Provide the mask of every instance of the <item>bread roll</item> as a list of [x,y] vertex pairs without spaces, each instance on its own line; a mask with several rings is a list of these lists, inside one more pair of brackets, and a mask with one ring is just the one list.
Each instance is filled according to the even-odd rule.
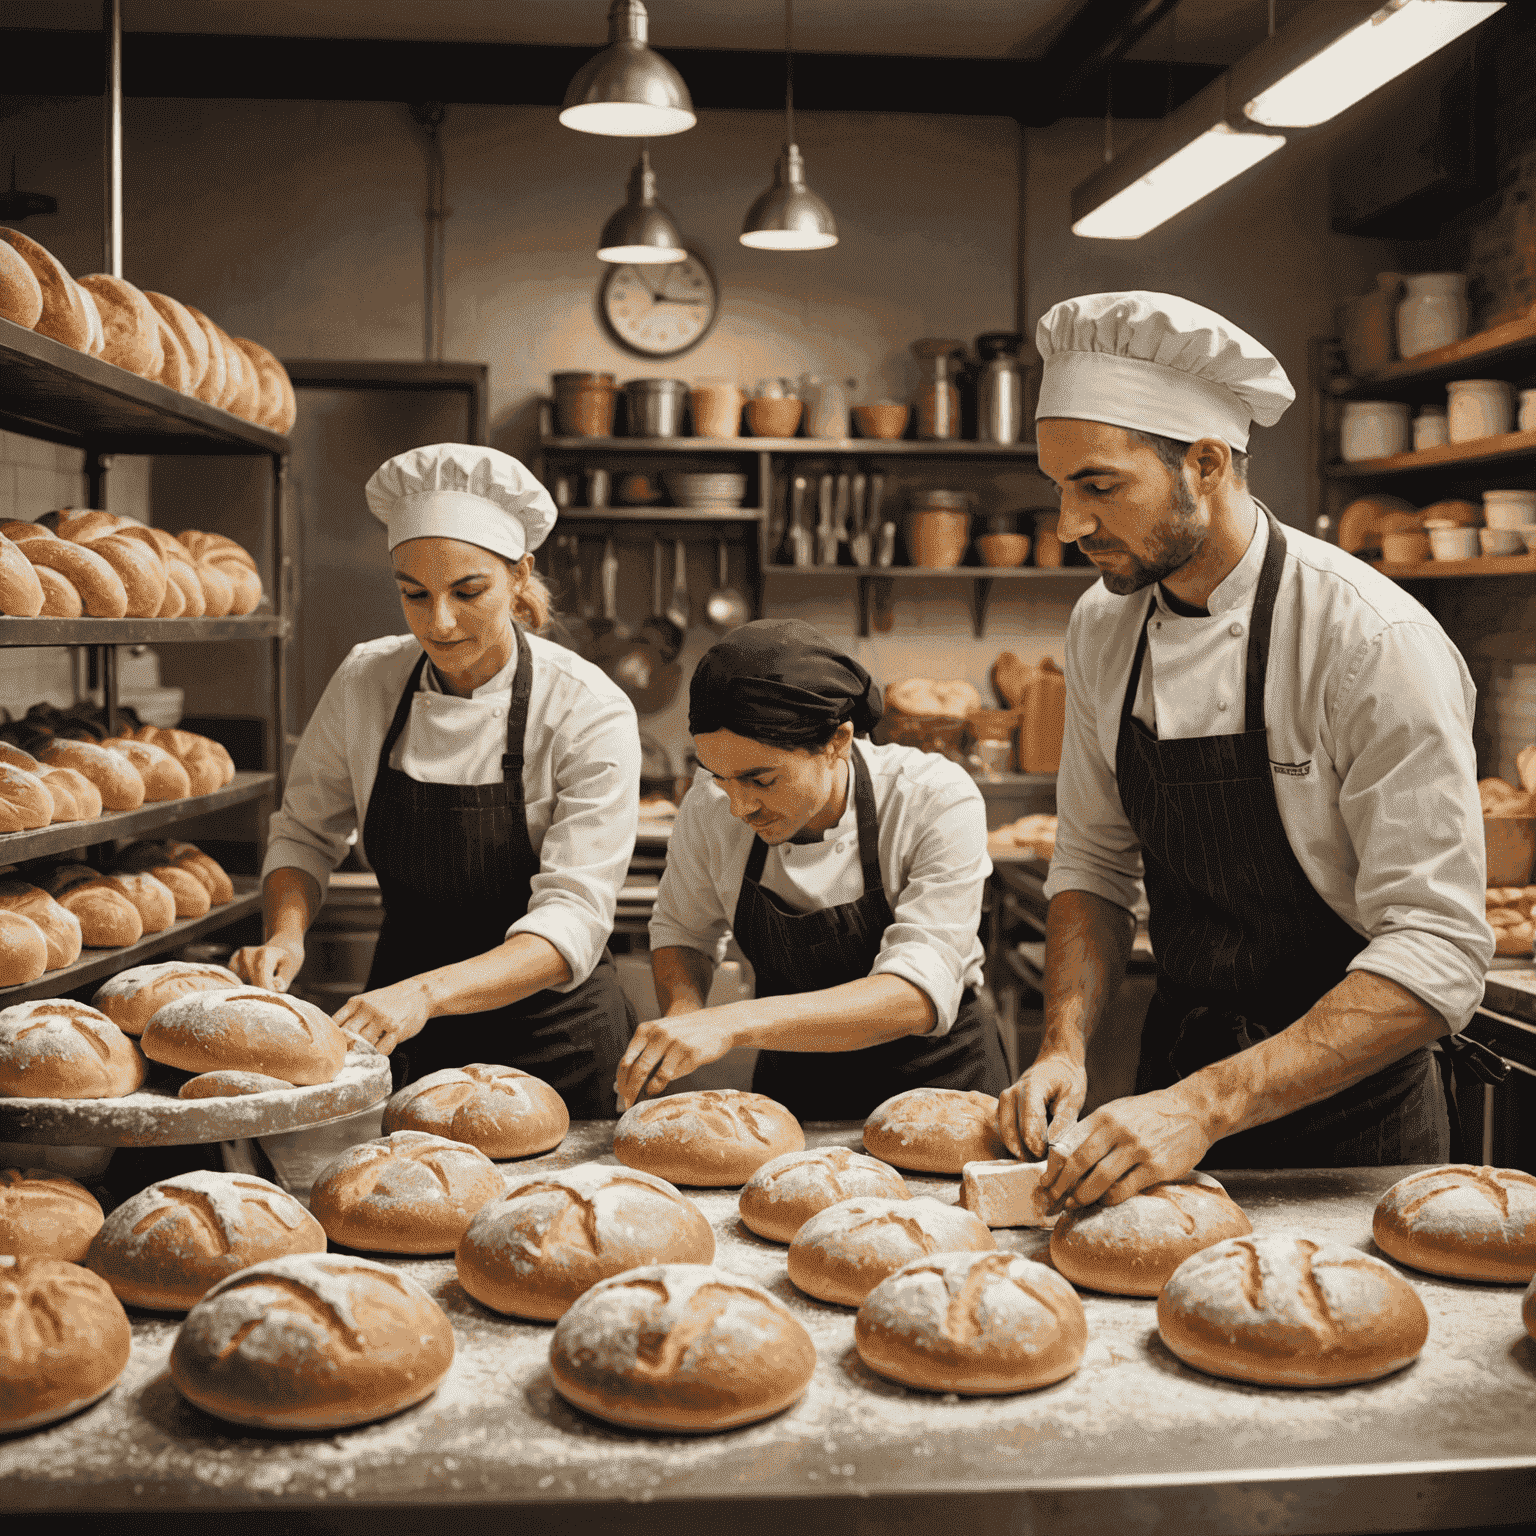
[[1454,1164],[1410,1174],[1386,1190],[1373,1213],[1373,1236],[1378,1247],[1392,1258],[1421,1271],[1465,1281],[1524,1283],[1536,1276],[1536,1176],[1520,1170]]
[[1234,1237],[1199,1252],[1180,1264],[1157,1298],[1157,1327],[1165,1345],[1187,1365],[1210,1374],[1263,1385],[1306,1387],[1347,1385],[1376,1379],[1412,1363],[1428,1338],[1428,1313],[1412,1286],[1387,1264],[1350,1247],[1290,1235]]
[[84,601],[78,588],[62,573],[46,567],[34,566],[33,570],[43,594],[44,599],[40,617],[76,618],[85,615]]
[[187,530],[177,536],[196,565],[212,564],[231,585],[231,614],[243,615],[254,611],[262,598],[262,586],[255,560],[244,548],[234,541],[223,536],[195,530]]
[[[155,617],[162,618],[173,618],[186,616],[186,599],[182,588],[176,580],[168,562],[167,569],[168,578],[165,597]],[[195,576],[188,566],[188,573],[195,582]]]
[[[39,616],[45,604],[45,594],[38,574],[20,546],[10,539],[0,534],[0,614],[18,617]],[[10,251],[9,246],[0,246],[0,251]]]
[[224,408],[242,419],[254,422],[259,398],[259,385],[254,366],[228,333],[215,322],[214,329],[223,347],[231,385]]
[[72,287],[76,300],[81,304],[88,323],[88,341],[79,349],[95,357],[101,357],[105,349],[105,330],[101,311],[94,294],[89,290],[72,281]]
[[460,1281],[471,1296],[496,1311],[542,1321],[557,1320],[579,1296],[600,1280],[646,1264],[710,1264],[715,1256],[715,1237],[703,1212],[669,1183],[646,1173],[588,1163],[563,1171],[531,1174],[509,1185],[504,1195],[483,1205],[458,1243],[455,1260]]
[[942,1252],[991,1251],[997,1247],[990,1231],[975,1215],[927,1197],[902,1200],[863,1198],[840,1202],[811,1217],[795,1235],[788,1252],[788,1276],[801,1291],[824,1301],[856,1307],[877,1284],[907,1263]]
[[1049,1210],[1047,1162],[1029,1163],[1002,1159],[968,1163],[962,1170],[959,1205],[977,1215],[990,1228],[1052,1228],[1059,1218]]
[[174,867],[183,869],[203,883],[214,906],[227,904],[235,895],[232,880],[217,862],[194,845],[186,843],[173,843],[168,845],[168,855]]
[[110,885],[90,866],[70,864],[56,867],[44,880],[44,886],[57,902],[75,915],[80,923],[85,948],[122,948],[137,942],[143,935],[143,921],[139,910],[123,891]]
[[174,336],[186,360],[187,376],[183,392],[195,395],[207,371],[209,363],[207,335],[180,302],[166,295],[146,290],[145,297]]
[[320,1171],[310,1192],[310,1208],[332,1240],[355,1249],[406,1254],[452,1253],[478,1210],[503,1192],[502,1176],[488,1157],[471,1146],[419,1132],[400,1131],[350,1148]]
[[93,617],[121,618],[126,615],[128,603],[127,593],[121,579],[108,561],[88,547],[63,539],[52,538],[28,540],[23,551],[34,566],[52,569],[65,578],[79,593],[86,615]]
[[144,934],[162,933],[176,921],[175,899],[170,890],[150,874],[121,873],[103,876],[104,883],[125,895],[139,912]]
[[[174,553],[162,546],[162,552],[166,554],[167,562],[168,585],[176,588],[181,600],[181,609],[175,616],[194,618],[205,616],[206,609],[202,583],[193,562],[187,556],[185,549],[178,545]],[[172,545],[176,541],[166,534],[167,541]]]
[[139,741],[131,737],[109,737],[112,750],[124,756],[139,773],[145,786],[145,802],[158,802],[191,796],[191,783],[185,767],[170,753],[152,743]]
[[268,1092],[289,1090],[294,1084],[258,1073],[222,1070],[198,1075],[185,1081],[178,1091],[178,1098],[190,1100],[220,1097],[248,1096]]
[[765,1163],[748,1179],[739,1196],[738,1211],[742,1222],[760,1237],[787,1244],[811,1217],[832,1205],[854,1198],[879,1198],[900,1201],[911,1197],[902,1177],[888,1165],[843,1147],[827,1147],[786,1153]]
[[78,1265],[47,1257],[16,1257],[0,1255],[0,1318],[5,1319],[5,1347],[0,1349],[0,1433],[15,1433],[44,1425],[81,1410],[108,1392],[124,1371],[131,1351],[131,1327],[121,1304],[101,1279]]
[[228,392],[228,370],[223,348],[211,321],[192,305],[183,305],[186,311],[202,333],[207,346],[208,366],[203,376],[193,390],[196,397],[212,405],[221,405]]
[[42,308],[31,329],[78,350],[84,349],[89,337],[89,321],[77,288],[67,271],[44,247],[18,231],[0,225],[0,236],[27,265],[38,282]]
[[103,324],[104,346],[101,354],[104,360],[146,378],[155,378],[164,366],[156,313],[141,291],[124,279],[103,273],[85,275],[76,281],[94,297]]
[[42,522],[25,520],[8,520],[0,524],[0,533],[19,544],[40,540],[48,540],[56,537],[53,531]]
[[175,902],[175,911],[177,919],[183,919],[203,916],[211,909],[212,902],[207,888],[199,878],[189,870],[166,862],[164,852],[162,848],[153,854],[139,855],[132,861],[126,857],[119,857],[119,870],[151,874],[171,891]]
[[1009,1252],[945,1253],[905,1265],[874,1288],[861,1304],[855,1323],[855,1346],[863,1362],[876,1372],[911,1388],[971,1395],[996,1395],[1036,1389],[1064,1379],[1078,1368],[1087,1345],[1087,1323],[1081,1302],[1067,1281],[1049,1267]]
[[149,1058],[194,1074],[223,1069],[255,1071],[303,1086],[331,1081],[341,1071],[346,1055],[346,1039],[328,1016],[308,1002],[246,985],[233,990],[191,992],[164,1005],[151,1018],[142,1035],[143,1048]]
[[11,742],[0,738],[0,764],[6,764],[41,777],[46,771],[33,755]]
[[0,986],[8,987],[30,983],[44,974],[47,968],[48,950],[47,938],[34,921],[19,913],[0,910]]
[[803,1394],[814,1372],[817,1354],[808,1332],[783,1304],[758,1284],[711,1265],[675,1264],[642,1267],[599,1281],[565,1312],[554,1330],[549,1354],[553,1384],[562,1397],[584,1412],[627,1428],[654,1431],[708,1433],[745,1425],[785,1410]]
[[166,563],[152,547],[138,540],[114,533],[93,539],[86,547],[107,561],[122,581],[126,597],[125,617],[133,618],[154,617],[162,604],[169,577]]
[[[193,795],[198,795],[212,792],[230,781],[234,774],[233,764],[226,750],[218,743],[208,738],[180,730],[167,730],[154,727],[142,727],[133,735],[136,739],[160,746],[172,754],[187,771]],[[178,845],[196,851],[193,844]]]
[[428,1397],[450,1368],[454,1353],[453,1329],[443,1311],[417,1282],[403,1273],[365,1259],[328,1253],[285,1257],[250,1266],[212,1288],[187,1315],[170,1352],[170,1374],[179,1391],[198,1408],[235,1424],[292,1431],[330,1431],[386,1417]]
[[0,242],[0,316],[27,329],[32,329],[41,317],[43,309],[43,298],[41,286],[36,275],[26,261],[11,245]]
[[178,337],[161,314],[156,312],[158,336],[163,356],[163,366],[155,376],[158,382],[179,393],[189,393],[188,382],[191,375],[191,370],[187,355]]
[[145,1061],[137,1046],[104,1015],[85,1004],[66,999],[46,999],[17,1004],[0,1012],[0,1095],[55,1099],[121,1098],[137,1090],[145,1080]]
[[221,966],[182,961],[172,961],[134,967],[120,972],[101,985],[91,1002],[129,1036],[141,1036],[147,1024],[160,1007],[190,993],[242,989],[245,985],[233,972]]
[[58,739],[41,756],[41,761],[48,766],[74,769],[95,784],[101,794],[103,807],[111,812],[137,809],[145,800],[145,787],[143,779],[131,761],[110,747],[90,742]]
[[42,828],[52,821],[53,801],[42,779],[35,774],[6,763],[0,763],[0,834]]
[[18,913],[31,919],[44,934],[47,947],[47,971],[58,970],[79,960],[83,944],[81,925],[76,915],[63,907],[44,890],[23,881],[0,881],[0,909]]
[[763,1095],[732,1089],[687,1092],[638,1102],[621,1116],[615,1131],[613,1149],[618,1161],[676,1184],[700,1186],[742,1185],[762,1164],[786,1152],[804,1149],[804,1136],[798,1123],[784,1106]]
[[93,1240],[85,1261],[125,1304],[155,1310],[185,1311],[213,1285],[249,1265],[286,1255],[324,1252],[327,1240],[321,1226],[299,1201],[274,1184],[253,1175],[197,1170],[156,1181],[113,1210]]
[[1008,1154],[996,1128],[998,1099],[982,1092],[927,1087],[915,1088],[887,1099],[870,1114],[864,1125],[863,1144],[868,1153],[901,1169],[959,1175],[967,1162],[1000,1159]]
[[281,420],[285,403],[280,378],[283,371],[281,365],[269,350],[248,338],[236,337],[232,341],[240,351],[254,376],[256,385],[256,402],[251,419],[257,424],[272,430],[282,430],[276,424]]
[[495,1159],[521,1158],[558,1147],[570,1127],[569,1111],[558,1093],[543,1080],[509,1066],[476,1063],[433,1072],[399,1090],[387,1103],[383,1119],[383,1131],[415,1130],[470,1144]]
[[103,1223],[103,1213],[95,1197],[75,1180],[41,1169],[0,1168],[0,1253],[23,1258],[50,1258],[72,1263],[82,1262],[92,1239]]
[[243,565],[253,572],[257,570],[255,559],[242,545],[227,536],[200,530],[185,530],[176,536],[191,558],[213,560],[217,562],[231,562]]
[[125,525],[128,520],[100,509],[86,509],[70,508],[57,511],[54,531],[57,536],[75,543],[87,544],[96,539],[115,532]]
[[40,766],[39,775],[50,796],[52,808],[51,823],[73,822],[93,819],[102,813],[101,793],[95,785],[74,769]]

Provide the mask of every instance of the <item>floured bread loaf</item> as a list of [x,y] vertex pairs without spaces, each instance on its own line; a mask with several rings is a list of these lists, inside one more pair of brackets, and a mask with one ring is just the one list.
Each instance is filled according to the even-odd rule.
[[1050,1212],[1046,1162],[1021,1162],[1010,1159],[970,1162],[963,1167],[959,1205],[975,1214],[990,1228],[1054,1227],[1059,1217]]
[[1429,1335],[1427,1310],[1410,1284],[1387,1264],[1350,1247],[1284,1235],[1230,1238],[1183,1261],[1157,1299],[1158,1328],[1164,1344],[1186,1364],[1213,1375],[1260,1384],[1305,1387],[1346,1385],[1375,1379],[1412,1363]]
[[165,365],[155,311],[142,292],[122,278],[103,273],[85,275],[77,280],[95,299],[104,327],[103,359],[146,378],[154,378]]
[[355,1249],[388,1253],[433,1254],[453,1252],[478,1210],[503,1193],[503,1179],[491,1160],[472,1146],[420,1132],[401,1131],[351,1147],[321,1170],[310,1192],[310,1208],[332,1240]]
[[122,890],[109,884],[91,866],[70,863],[57,866],[44,878],[45,887],[57,902],[75,915],[80,923],[84,946],[88,948],[119,948],[135,943],[144,935],[143,920],[138,909]]
[[347,1039],[324,1012],[300,999],[249,986],[229,990],[192,992],[163,1005],[149,1020],[141,1039],[148,1058],[196,1074],[223,1069],[259,1072],[301,1086],[330,1082],[343,1069]]
[[866,1151],[903,1170],[959,1175],[967,1162],[1000,1159],[1008,1152],[997,1131],[997,1098],[977,1091],[921,1087],[898,1094],[880,1104],[867,1118],[862,1138]]
[[118,873],[102,876],[102,883],[121,892],[132,904],[139,913],[144,932],[150,934],[163,932],[176,921],[176,905],[173,893],[155,877],[146,873]]
[[707,1433],[754,1422],[786,1409],[804,1393],[816,1366],[815,1349],[808,1332],[781,1302],[756,1283],[710,1265],[677,1264],[641,1267],[599,1282],[566,1311],[554,1330],[549,1356],[554,1387],[569,1403],[599,1418],[632,1429]]
[[93,1005],[112,1019],[126,1034],[141,1036],[150,1019],[160,1007],[190,993],[214,990],[249,990],[233,972],[221,966],[181,961],[175,961],[138,966],[122,971],[101,985],[92,999]]
[[82,1263],[91,1241],[103,1223],[102,1209],[93,1195],[75,1180],[41,1169],[0,1168],[0,1254],[57,1259],[72,1263]]
[[[139,772],[127,758],[108,747],[92,742],[61,738],[55,740],[39,758],[47,766],[72,768],[90,780],[100,791],[104,809],[110,811],[135,810],[144,803],[145,787]],[[84,546],[67,545],[73,550]]]
[[[183,869],[203,883],[213,906],[225,905],[234,898],[233,883],[224,868],[209,855],[190,843],[172,842],[166,845],[167,856],[175,867]],[[234,770],[231,762],[226,773],[227,752],[221,760],[217,743],[194,737],[192,746],[185,749],[181,759],[193,772],[199,764],[219,774],[219,784],[226,783],[233,777]],[[206,749],[198,747],[196,743],[205,741]],[[188,733],[176,732],[179,737]]]
[[79,958],[83,944],[81,925],[77,916],[62,906],[50,895],[38,887],[19,881],[0,881],[0,909],[19,913],[31,919],[42,930],[47,943],[47,970],[55,970],[71,964]]
[[190,778],[184,766],[166,750],[153,744],[128,737],[113,737],[112,750],[127,758],[139,772],[145,786],[146,802],[166,801],[191,796]]
[[907,1264],[876,1286],[862,1302],[855,1323],[855,1346],[870,1369],[910,1387],[931,1391],[992,1395],[1036,1389],[1064,1379],[1076,1370],[1086,1349],[1087,1327],[1083,1306],[1069,1283],[1049,1267],[1007,1252],[944,1253]]
[[52,819],[53,806],[50,794],[37,774],[8,763],[0,763],[0,833],[33,830],[49,825]]
[[383,1118],[383,1131],[418,1130],[475,1146],[492,1158],[505,1159],[525,1157],[557,1147],[571,1125],[568,1111],[559,1094],[545,1081],[510,1066],[476,1063],[433,1072],[404,1087],[388,1101]]
[[[41,614],[47,600],[41,578],[18,544],[0,533],[0,614],[19,617],[33,617]],[[0,245],[0,252],[10,252],[10,247]]]
[[47,968],[49,945],[46,935],[31,918],[16,912],[0,910],[0,986],[6,987],[27,984],[43,975]]
[[676,1184],[715,1187],[740,1185],[770,1159],[805,1147],[800,1125],[786,1108],[764,1095],[733,1089],[687,1092],[638,1102],[621,1117],[615,1130],[613,1152],[620,1162]]
[[1093,1205],[1065,1213],[1053,1229],[1050,1244],[1051,1263],[1073,1283],[1112,1294],[1154,1297],[1181,1263],[1193,1254],[1216,1243],[1252,1232],[1251,1222],[1214,1178],[1195,1170],[1184,1180],[1153,1184],[1113,1206]]
[[907,1263],[939,1253],[995,1250],[996,1243],[989,1229],[975,1215],[926,1196],[902,1200],[868,1198],[848,1200],[827,1208],[806,1222],[791,1241],[788,1254],[788,1276],[799,1289],[821,1300],[857,1307],[874,1287]]
[[241,1271],[217,1285],[191,1309],[172,1346],[169,1371],[177,1388],[195,1407],[236,1424],[299,1431],[328,1431],[387,1417],[428,1397],[446,1374],[454,1357],[454,1334],[445,1313],[417,1282],[397,1270],[365,1259],[332,1253],[270,1259]]
[[1519,1170],[1454,1164],[1413,1173],[1386,1190],[1373,1215],[1373,1237],[1387,1255],[1419,1270],[1460,1280],[1523,1283],[1536,1276],[1536,1176]]
[[67,999],[49,999],[20,1003],[0,1012],[0,1095],[57,1099],[120,1098],[136,1091],[145,1080],[146,1066],[139,1049],[109,1018],[88,1005]]
[[75,770],[64,768],[51,768],[39,764],[37,772],[50,796],[52,807],[51,823],[73,822],[93,819],[102,813],[103,807],[100,792],[95,785]]
[[288,1090],[294,1086],[286,1081],[252,1072],[222,1070],[198,1075],[183,1083],[177,1093],[180,1099],[198,1099],[220,1097],[246,1096],[267,1092]]
[[744,1185],[737,1206],[742,1222],[758,1236],[788,1244],[807,1220],[821,1211],[845,1200],[864,1197],[905,1201],[910,1194],[900,1175],[886,1164],[841,1146],[789,1152],[762,1165]]
[[0,1256],[0,1433],[12,1433],[44,1425],[80,1410],[104,1395],[117,1381],[129,1360],[132,1332],[124,1309],[107,1285],[87,1269],[55,1258]]
[[190,1307],[214,1284],[250,1264],[286,1255],[324,1252],[327,1238],[319,1222],[279,1186],[252,1175],[196,1170],[155,1182],[116,1208],[96,1234],[85,1261],[124,1303],[148,1309],[179,1311]]
[[457,1246],[456,1265],[464,1290],[490,1308],[521,1317],[547,1321],[558,1319],[578,1297],[602,1279],[647,1264],[711,1264],[716,1251],[712,1229],[700,1209],[667,1182],[638,1170],[583,1164],[567,1170],[527,1176],[480,1209]]

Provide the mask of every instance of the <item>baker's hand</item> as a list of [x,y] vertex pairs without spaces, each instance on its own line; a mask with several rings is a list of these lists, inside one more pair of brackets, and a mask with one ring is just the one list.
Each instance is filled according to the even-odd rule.
[[333,1017],[338,1027],[361,1038],[385,1055],[389,1055],[395,1047],[418,1034],[431,1017],[426,993],[414,977],[395,984],[353,996]]
[[1037,1060],[999,1099],[997,1122],[1000,1135],[1013,1157],[1026,1159],[1026,1152],[1036,1160],[1046,1157],[1047,1143],[1053,1143],[1075,1123],[1087,1093],[1086,1069],[1070,1056],[1054,1054]]
[[1077,1125],[1059,1146],[1053,1138],[1047,1172],[1047,1199],[1055,1209],[1074,1209],[1097,1202],[1113,1206],[1151,1184],[1182,1178],[1193,1170],[1214,1140],[1188,1095],[1177,1086],[1111,1101]]
[[661,1093],[672,1081],[724,1056],[735,1044],[734,1032],[722,1015],[726,1009],[705,1009],[641,1023],[620,1063],[614,1086],[624,1107],[631,1107],[643,1090],[648,1097]]
[[239,977],[251,985],[283,993],[304,964],[304,950],[301,944],[269,941],[261,945],[244,947],[236,951],[229,961],[229,968]]

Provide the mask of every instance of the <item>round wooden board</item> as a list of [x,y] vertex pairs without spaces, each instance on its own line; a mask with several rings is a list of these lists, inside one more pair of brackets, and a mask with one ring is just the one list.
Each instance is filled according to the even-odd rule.
[[242,1139],[309,1128],[356,1114],[382,1103],[392,1091],[389,1059],[375,1052],[352,1049],[337,1077],[327,1083],[246,1096],[185,1100],[176,1097],[173,1089],[151,1086],[123,1098],[70,1100],[0,1097],[0,1142],[108,1147],[135,1147],[193,1144]]

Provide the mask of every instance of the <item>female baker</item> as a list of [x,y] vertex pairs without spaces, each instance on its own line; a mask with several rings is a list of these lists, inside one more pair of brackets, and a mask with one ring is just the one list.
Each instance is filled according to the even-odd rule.
[[[701,770],[678,812],[650,931],[653,976],[664,1017],[641,1025],[624,1056],[616,1085],[626,1105],[740,1046],[760,1048],[753,1086],[804,1119],[861,1119],[888,1096],[921,1085],[999,1092],[1007,1080],[993,1009],[978,991],[984,957],[978,934],[983,886],[989,872],[983,800],[967,773],[941,756],[863,739],[882,716],[881,695],[865,669],[799,621],[760,621],[740,628],[708,651],[691,680],[689,724]],[[728,929],[755,971],[755,999],[706,1009],[715,958]]]
[[636,835],[640,753],[635,713],[623,693],[597,668],[534,633],[548,617],[548,598],[531,559],[557,518],[552,498],[520,462],[491,448],[444,444],[414,449],[385,463],[366,485],[367,504],[385,526],[408,634],[357,645],[332,678],[298,746],[281,809],[274,815],[264,873],[266,943],[237,952],[233,968],[251,982],[284,990],[304,963],[303,937],[355,827],[378,879],[385,915],[366,989],[340,1009],[336,1022],[396,1057],[396,1084],[444,1067],[482,1061],[519,1066],[554,1085],[574,1117],[612,1117],[614,1075],[628,1037],[628,1010],[605,945]]

